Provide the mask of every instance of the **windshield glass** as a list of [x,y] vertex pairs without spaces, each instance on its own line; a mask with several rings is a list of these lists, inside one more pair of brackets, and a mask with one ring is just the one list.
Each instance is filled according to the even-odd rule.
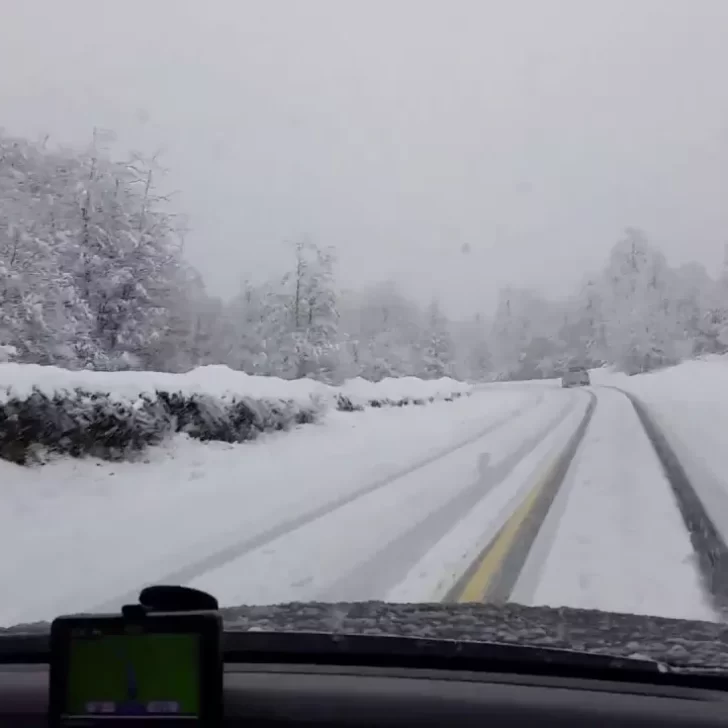
[[[487,614],[496,626],[517,608],[528,623],[555,629],[581,610],[686,620],[718,622],[728,599],[728,264],[723,248],[728,228],[728,91],[726,87],[728,4],[722,0],[517,0],[513,2],[172,0],[122,2],[32,0],[8,4],[0,24],[0,463],[0,627],[43,620],[68,612],[116,610],[150,583],[183,584],[209,591],[225,606],[247,605],[238,618],[291,629],[308,614],[300,603],[326,604],[319,626],[355,628],[350,603],[435,604],[408,612],[433,629],[449,614]],[[263,606],[295,602],[278,622]],[[380,604],[367,624],[386,627]],[[588,639],[565,642],[589,650]]]

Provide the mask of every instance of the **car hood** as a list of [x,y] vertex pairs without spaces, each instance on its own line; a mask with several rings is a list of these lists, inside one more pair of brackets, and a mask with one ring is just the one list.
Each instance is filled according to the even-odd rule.
[[[728,628],[723,624],[569,608],[529,607],[511,603],[503,605],[477,604],[396,604],[379,602],[331,603],[306,602],[266,606],[242,606],[221,609],[227,631],[295,631],[402,636],[438,639],[487,641],[576,650],[622,657],[642,657],[686,667],[728,670]],[[47,632],[50,624],[43,622],[0,629],[0,635]]]

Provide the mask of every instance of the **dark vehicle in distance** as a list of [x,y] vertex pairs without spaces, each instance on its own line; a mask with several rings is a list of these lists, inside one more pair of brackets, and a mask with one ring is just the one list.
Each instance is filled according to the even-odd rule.
[[571,366],[564,374],[562,378],[562,387],[567,388],[575,386],[590,386],[590,379],[589,374],[585,367],[579,366]]

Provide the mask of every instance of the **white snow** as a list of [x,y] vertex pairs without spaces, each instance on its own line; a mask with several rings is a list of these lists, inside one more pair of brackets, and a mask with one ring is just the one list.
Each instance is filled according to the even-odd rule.
[[406,398],[426,398],[431,397],[441,398],[457,392],[466,393],[472,389],[472,385],[446,377],[435,380],[425,380],[415,377],[386,378],[374,383],[359,377],[346,381],[341,387],[331,388],[351,398],[354,402],[366,404],[370,399],[385,399],[398,400]]
[[[358,599],[394,598],[386,593],[382,578],[393,572],[395,562],[402,560],[401,578],[408,576],[407,552],[397,540],[429,518],[433,532],[418,535],[418,550],[434,546],[437,540],[438,519],[434,517],[483,474],[483,468],[496,470],[529,439],[546,437],[545,444],[536,448],[536,456],[554,446],[553,437],[549,437],[550,429],[558,415],[573,406],[576,398],[571,392],[548,392],[537,406],[473,442],[390,481],[387,485],[299,529],[281,536],[193,581],[192,586],[211,591],[225,604],[254,603],[273,603],[281,601],[321,599],[331,601]],[[480,521],[481,534],[489,531],[489,524],[505,510],[512,511],[522,494],[521,487],[533,470],[533,463],[517,471],[514,478],[494,483],[495,487],[482,498],[478,513],[489,515]],[[362,563],[376,559],[376,568],[367,568],[374,578],[364,584],[348,578]],[[419,601],[439,598],[430,586],[418,584]],[[429,577],[438,580],[443,567],[438,561]],[[467,511],[460,516],[472,523],[472,516]],[[463,571],[469,563],[460,561],[458,565]],[[573,432],[573,417],[566,422]]]
[[597,388],[598,406],[560,492],[535,543],[513,595],[514,601],[538,605],[566,606],[689,619],[715,619],[702,591],[690,541],[669,484],[661,471],[658,459],[628,398],[615,390]]
[[[294,382],[242,375],[223,367],[205,367],[180,376],[151,373],[102,374],[0,364],[0,387],[22,395],[36,386],[49,393],[78,386],[130,399],[157,389],[214,394],[331,402],[336,391],[355,400],[442,397],[465,390],[472,396],[420,407],[372,409],[346,414],[329,408],[321,422],[238,445],[198,442],[180,435],[148,451],[143,462],[111,463],[90,459],[57,459],[42,467],[20,467],[1,460],[0,559],[0,625],[40,619],[75,610],[113,608],[144,584],[161,580],[192,584],[215,592],[224,604],[265,603],[295,599],[381,599],[413,601],[441,599],[516,507],[577,426],[588,400],[582,390],[561,390],[557,380],[472,386],[454,381],[388,380],[375,384],[358,379],[336,389],[310,380]],[[594,386],[599,401],[592,423],[516,586],[515,601],[714,620],[700,586],[688,536],[655,455],[627,398],[612,389]],[[593,382],[625,387],[641,397],[673,443],[716,521],[728,536],[728,455],[721,435],[728,430],[728,360],[715,358],[630,378],[604,370],[592,372]]]
[[[291,432],[265,436],[258,441],[236,445],[201,443],[178,435],[165,446],[149,450],[146,462],[110,464],[91,459],[80,460],[62,459],[40,468],[24,468],[0,460],[0,480],[3,490],[0,526],[0,583],[4,586],[0,608],[0,625],[45,618],[69,611],[92,608],[235,543],[305,514],[381,480],[391,478],[423,461],[429,461],[521,409],[537,405],[542,395],[537,391],[488,391],[447,403],[349,413],[330,412],[321,424],[303,426]],[[333,551],[338,549],[346,531],[336,538],[322,530],[321,537]],[[363,511],[359,527],[369,531],[377,526]],[[242,583],[249,577],[243,572],[236,577]]]
[[389,378],[375,383],[359,378],[347,381],[339,387],[330,386],[311,379],[286,380],[274,377],[254,376],[219,365],[205,366],[180,374],[140,371],[117,372],[73,371],[57,367],[3,362],[0,366],[0,402],[12,397],[25,398],[36,389],[49,396],[78,388],[92,392],[104,392],[132,401],[144,394],[153,394],[156,390],[226,397],[233,395],[255,398],[290,399],[305,404],[315,399],[330,401],[337,394],[348,396],[356,403],[366,404],[369,399],[382,398],[390,399],[444,397],[456,392],[465,393],[472,390],[472,385],[449,378],[426,380],[413,377]]
[[[385,600],[400,602],[435,601],[442,599],[485,547],[491,541],[533,488],[537,481],[556,455],[562,451],[584,416],[588,400],[577,392],[564,392],[561,398],[570,400],[571,408],[569,415],[554,429],[545,433],[544,437],[530,453],[521,459],[508,476],[485,497],[413,567],[404,580],[386,595]],[[490,451],[500,454],[501,450],[497,441],[487,443]],[[495,466],[497,462],[490,462],[489,467]]]
[[652,373],[629,377],[606,369],[593,371],[593,381],[623,388],[639,397],[672,446],[709,515],[726,542],[728,542],[728,356],[711,356],[700,360],[687,361],[677,366]]

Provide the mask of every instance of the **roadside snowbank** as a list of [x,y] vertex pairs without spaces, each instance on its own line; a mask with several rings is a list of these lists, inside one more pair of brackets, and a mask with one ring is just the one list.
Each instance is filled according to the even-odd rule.
[[144,395],[155,395],[157,391],[173,392],[186,395],[201,394],[214,397],[243,396],[259,399],[269,398],[294,400],[302,404],[308,404],[312,397],[326,390],[326,386],[312,380],[303,379],[288,381],[273,377],[252,376],[231,369],[226,366],[204,366],[182,374],[142,371],[106,372],[81,370],[73,371],[57,367],[28,364],[4,363],[0,365],[0,403],[12,398],[25,399],[37,391],[49,397],[79,389],[89,393],[107,394],[115,398],[133,401]]
[[199,394],[223,398],[231,396],[294,401],[306,406],[316,399],[333,403],[339,395],[349,397],[357,404],[366,405],[377,399],[390,401],[444,399],[469,392],[473,386],[447,377],[435,380],[423,380],[415,377],[389,378],[374,383],[358,377],[336,387],[310,379],[286,380],[274,377],[254,376],[219,365],[203,366],[182,374],[140,371],[119,372],[73,371],[51,366],[9,363],[0,363],[0,404],[14,398],[25,399],[37,391],[49,397],[78,389],[133,401],[144,395],[152,396],[160,391],[191,395]]
[[[696,405],[701,411],[705,405],[715,406],[716,411],[724,410],[728,404],[728,356],[713,356],[686,361],[678,365],[649,373],[630,376],[607,367],[590,371],[592,384],[599,385],[615,386],[636,395],[647,405],[660,407],[673,404]],[[725,414],[728,418],[728,409]]]
[[207,366],[182,374],[151,372],[113,372],[70,371],[55,367],[2,363],[0,367],[0,457],[24,465],[38,448],[74,456],[93,455],[106,459],[119,459],[152,445],[157,445],[173,432],[181,432],[202,440],[241,442],[255,438],[259,433],[289,429],[295,425],[314,422],[332,408],[350,412],[367,407],[418,405],[441,400],[451,401],[470,391],[470,385],[448,379],[425,381],[413,378],[384,380],[376,384],[358,378],[336,388],[308,379],[289,381],[271,377],[252,376],[221,366]]

